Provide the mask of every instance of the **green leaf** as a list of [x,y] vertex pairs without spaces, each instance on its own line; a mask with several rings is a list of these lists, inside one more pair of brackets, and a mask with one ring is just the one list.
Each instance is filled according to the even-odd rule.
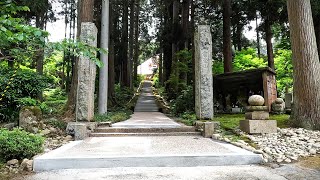
[[42,32],[38,30],[34,32],[34,35],[40,37],[42,34]]

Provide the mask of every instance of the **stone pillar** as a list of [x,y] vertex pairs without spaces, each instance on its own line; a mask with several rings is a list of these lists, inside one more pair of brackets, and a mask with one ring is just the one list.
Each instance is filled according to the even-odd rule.
[[214,114],[213,109],[213,86],[212,63],[212,38],[210,28],[210,26],[204,25],[200,25],[195,35],[195,93],[195,108],[196,114],[198,119],[213,119]]
[[[95,86],[96,68],[96,64],[87,57],[80,56],[79,60],[78,71],[78,87],[77,91],[76,112],[76,121],[92,121],[94,116],[94,96]],[[81,29],[80,40],[92,46],[97,47],[97,29],[94,23],[88,22],[84,22],[86,23],[81,23]]]

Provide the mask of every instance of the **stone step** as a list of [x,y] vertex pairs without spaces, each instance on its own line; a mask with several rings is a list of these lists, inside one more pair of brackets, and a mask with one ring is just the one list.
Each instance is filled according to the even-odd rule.
[[201,133],[199,132],[174,132],[154,133],[151,132],[147,133],[92,133],[91,132],[90,137],[119,137],[136,136],[190,136],[201,135]]
[[186,127],[172,128],[138,128],[132,127],[134,128],[122,127],[100,127],[94,130],[96,131],[93,132],[98,133],[159,133],[178,132],[196,132],[194,127],[184,126]]
[[83,141],[75,141],[61,147],[48,153],[34,158],[34,167],[35,172],[45,171],[67,169],[81,169],[104,168],[129,167],[189,167],[206,166],[241,165],[262,163],[262,156],[242,149],[232,145],[197,136],[154,136],[150,137],[109,137],[89,138]]

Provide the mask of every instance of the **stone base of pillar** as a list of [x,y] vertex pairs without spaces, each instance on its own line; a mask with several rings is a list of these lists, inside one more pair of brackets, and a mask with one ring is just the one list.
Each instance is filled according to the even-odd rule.
[[245,132],[249,134],[264,134],[273,133],[277,133],[277,121],[275,120],[241,120],[240,123],[240,129]]

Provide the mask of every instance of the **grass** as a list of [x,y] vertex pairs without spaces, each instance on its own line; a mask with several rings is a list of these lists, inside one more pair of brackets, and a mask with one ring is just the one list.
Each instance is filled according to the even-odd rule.
[[[245,115],[243,114],[218,114],[217,116],[216,114],[213,120],[213,121],[217,121],[220,122],[221,127],[226,130],[231,130],[235,129],[240,126],[239,125],[240,120],[244,120],[245,119]],[[290,115],[271,115],[269,119],[276,120],[278,124],[278,127],[282,128],[286,128],[289,127],[288,123]],[[196,118],[194,114],[190,114],[184,113],[186,114],[181,115],[181,119],[180,122],[190,126],[191,125],[193,125],[196,120]]]
[[97,122],[108,122],[115,123],[127,120],[128,119],[129,119],[132,113],[132,111],[126,110],[121,110],[123,111],[108,112],[107,114],[103,115],[95,115],[94,120]]

